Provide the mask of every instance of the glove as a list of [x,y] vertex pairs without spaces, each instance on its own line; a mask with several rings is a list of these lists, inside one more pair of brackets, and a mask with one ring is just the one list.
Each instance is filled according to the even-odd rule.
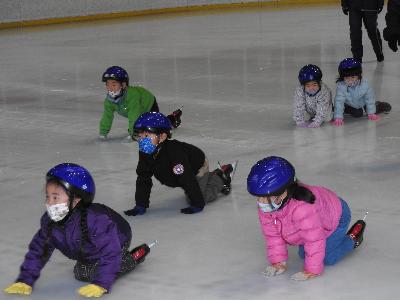
[[124,211],[125,215],[129,216],[144,215],[146,212],[147,208],[140,206],[137,205],[132,209]]
[[311,122],[311,123],[307,125],[307,128],[319,128],[321,125],[320,124],[315,122]]
[[24,283],[20,282],[17,282],[4,289],[4,292],[8,294],[15,294],[30,295],[32,291],[32,287]]
[[132,141],[132,137],[133,136],[129,135],[123,139],[122,142],[125,143],[131,143]]
[[378,115],[374,114],[368,114],[368,119],[372,121],[378,121],[380,118]]
[[99,141],[106,141],[107,139],[107,135],[99,135],[99,139],[98,137]]
[[397,42],[396,38],[389,40],[388,43],[389,48],[394,52],[397,52],[398,48],[397,46]]
[[202,211],[204,209],[202,208],[191,206],[189,207],[187,207],[180,210],[181,213],[186,214],[194,214]]
[[285,261],[283,262],[277,263],[266,267],[265,271],[262,273],[267,277],[273,277],[281,274],[287,270],[286,262]]
[[349,8],[347,7],[342,7],[342,10],[345,15],[348,15],[349,11]]
[[339,119],[336,119],[332,121],[332,125],[336,126],[340,126],[344,125],[344,122],[342,118],[337,118]]
[[77,290],[78,294],[84,297],[101,297],[105,292],[106,294],[107,290],[95,284],[89,284],[82,287]]
[[308,123],[306,122],[298,122],[300,123],[296,123],[296,126],[300,128],[307,128],[308,127]]
[[306,272],[299,272],[290,276],[291,279],[297,281],[304,281],[315,277],[319,275],[317,275],[312,273]]

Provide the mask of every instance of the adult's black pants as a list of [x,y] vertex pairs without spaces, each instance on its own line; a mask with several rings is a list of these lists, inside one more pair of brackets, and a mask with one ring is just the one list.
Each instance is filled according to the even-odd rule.
[[349,13],[350,37],[351,41],[351,50],[354,58],[362,59],[363,55],[362,34],[362,24],[363,22],[369,37],[371,41],[376,57],[383,55],[382,48],[382,41],[377,22],[378,15],[377,11],[368,11],[350,10]]

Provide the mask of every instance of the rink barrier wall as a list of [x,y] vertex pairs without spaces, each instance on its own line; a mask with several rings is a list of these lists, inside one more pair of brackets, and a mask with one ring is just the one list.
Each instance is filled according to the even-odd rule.
[[0,29],[45,25],[99,20],[128,17],[173,13],[191,12],[218,9],[261,8],[282,8],[286,6],[296,6],[330,4],[340,4],[340,0],[276,0],[266,1],[242,0],[238,1],[226,0],[0,0]]

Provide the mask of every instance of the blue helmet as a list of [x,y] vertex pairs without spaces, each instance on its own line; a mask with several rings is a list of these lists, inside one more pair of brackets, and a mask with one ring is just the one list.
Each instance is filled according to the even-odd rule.
[[298,79],[301,85],[303,85],[311,81],[315,81],[319,83],[320,83],[323,75],[322,72],[318,66],[312,64],[308,64],[300,69],[298,77]]
[[129,77],[127,71],[121,67],[117,66],[112,66],[108,68],[107,69],[103,74],[102,77],[102,81],[105,82],[108,80],[115,80],[121,82],[126,82],[127,85],[129,85]]
[[91,175],[88,170],[83,167],[73,163],[62,163],[50,169],[47,173],[46,177],[46,181],[55,180],[63,186],[66,190],[75,194],[81,198],[85,204],[89,204],[93,201],[95,194],[95,184],[93,179]]
[[340,78],[343,78],[349,76],[360,76],[362,72],[362,66],[359,60],[358,60],[354,58],[347,58],[343,60],[342,60],[339,65],[338,70]]
[[134,131],[137,132],[147,131],[158,134],[163,132],[169,134],[172,127],[170,120],[164,115],[162,113],[156,112],[145,112],[147,113],[142,114],[136,121],[134,125]]
[[247,189],[250,194],[257,196],[267,196],[282,193],[287,186],[295,181],[295,170],[291,163],[283,158],[275,156],[270,156],[258,161],[252,168],[247,178]]

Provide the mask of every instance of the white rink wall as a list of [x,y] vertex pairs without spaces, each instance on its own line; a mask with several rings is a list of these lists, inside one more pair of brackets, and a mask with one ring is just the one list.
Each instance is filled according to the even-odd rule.
[[75,17],[90,16],[101,14],[122,13],[177,8],[188,8],[196,6],[218,5],[223,4],[229,5],[230,4],[251,3],[255,4],[260,3],[285,3],[300,4],[320,2],[320,3],[329,2],[333,0],[281,0],[262,1],[252,0],[241,0],[237,1],[231,0],[0,0],[0,23],[8,23],[28,21]]

